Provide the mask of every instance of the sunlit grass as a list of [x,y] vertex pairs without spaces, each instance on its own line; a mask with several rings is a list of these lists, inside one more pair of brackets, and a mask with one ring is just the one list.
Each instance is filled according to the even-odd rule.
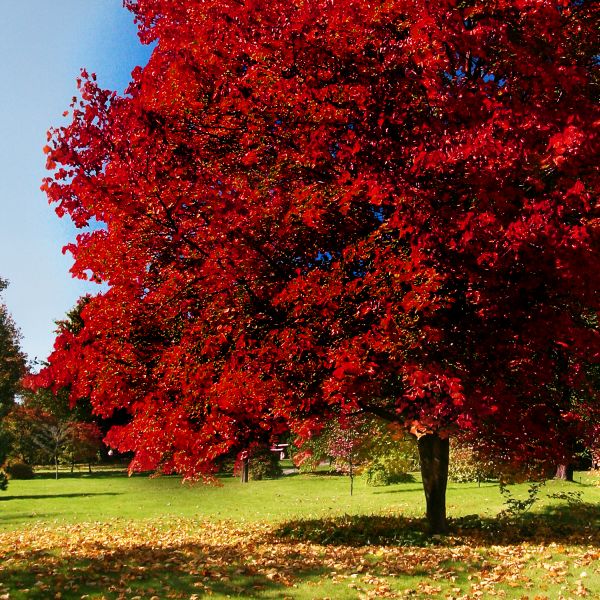
[[[178,477],[150,478],[146,476],[127,477],[124,473],[98,472],[90,475],[82,473],[53,480],[49,475],[26,481],[11,481],[8,490],[0,493],[0,530],[13,529],[34,522],[68,523],[101,521],[113,518],[136,520],[168,516],[259,521],[263,520],[276,521],[299,518],[317,518],[336,515],[395,514],[413,517],[424,513],[424,497],[417,474],[415,482],[379,487],[368,486],[364,477],[356,478],[353,496],[349,492],[348,477],[325,475],[292,475],[277,479],[243,484],[233,477],[221,478],[221,487],[203,484],[182,484]],[[495,516],[503,507],[503,499],[496,483],[450,484],[447,497],[449,517],[477,514],[486,517]],[[583,501],[600,503],[600,487],[595,486],[590,474],[577,474],[575,483],[551,481],[541,490],[536,508],[542,508],[557,502],[547,496],[553,492],[581,491]],[[513,487],[515,496],[526,495],[527,483]]]

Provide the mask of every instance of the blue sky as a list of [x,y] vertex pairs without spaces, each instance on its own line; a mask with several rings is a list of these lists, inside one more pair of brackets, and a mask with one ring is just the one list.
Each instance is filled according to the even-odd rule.
[[54,321],[63,317],[83,293],[94,290],[92,285],[72,279],[69,273],[71,257],[62,255],[61,248],[74,237],[74,230],[68,221],[58,219],[39,188],[44,174],[45,157],[42,152],[48,127],[62,123],[61,116],[76,93],[75,81],[82,67],[97,74],[100,86],[121,91],[126,87],[132,68],[147,61],[150,50],[139,43],[131,14],[122,7],[122,0],[3,0],[0,22],[0,80],[2,84],[0,95],[0,275],[11,283],[2,296],[22,333],[21,346],[30,358],[45,359],[52,349]]

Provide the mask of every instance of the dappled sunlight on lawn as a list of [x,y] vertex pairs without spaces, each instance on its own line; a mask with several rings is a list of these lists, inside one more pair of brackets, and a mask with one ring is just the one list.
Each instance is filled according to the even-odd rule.
[[[431,597],[475,598],[502,591],[515,598],[540,589],[564,589],[565,597],[600,592],[600,531],[593,526],[600,513],[598,506],[576,507],[570,527],[566,514],[536,515],[527,521],[532,530],[522,529],[524,521],[511,523],[468,517],[452,521],[453,533],[448,537],[427,536],[422,520],[393,516],[349,516],[332,519],[296,520],[277,525],[266,523],[213,522],[188,519],[161,519],[133,524],[121,520],[53,527],[40,525],[0,534],[0,593],[9,593],[11,599],[52,597],[59,592],[62,598],[95,598],[101,592],[108,598],[200,598],[204,597],[309,598]],[[581,519],[591,520],[590,527],[581,526]]]

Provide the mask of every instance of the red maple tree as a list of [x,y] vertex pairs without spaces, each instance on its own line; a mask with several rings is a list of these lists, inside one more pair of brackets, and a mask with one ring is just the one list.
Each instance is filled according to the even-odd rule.
[[62,331],[39,384],[71,386],[73,397],[89,396],[98,413],[129,410],[131,423],[114,429],[107,438],[117,449],[136,453],[132,468],[207,474],[218,455],[289,429],[302,437],[318,431],[325,420],[363,411],[402,424],[419,436],[428,517],[433,530],[444,530],[448,436],[458,430],[474,431],[482,444],[511,458],[567,459],[563,433],[575,427],[582,433],[599,417],[593,366],[599,360],[598,305],[598,69],[599,4],[580,0],[359,1],[257,2],[233,0],[129,0],[144,42],[157,42],[148,65],[135,70],[124,96],[100,88],[84,70],[70,125],[50,131],[46,152],[52,173],[43,186],[60,216],[69,215],[82,232],[68,248],[74,257],[73,275],[106,283],[107,289],[85,305],[81,332]]

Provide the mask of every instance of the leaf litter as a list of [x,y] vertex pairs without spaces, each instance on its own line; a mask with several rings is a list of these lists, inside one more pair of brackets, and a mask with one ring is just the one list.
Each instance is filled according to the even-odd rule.
[[[335,598],[444,598],[455,600],[501,597],[528,599],[598,597],[589,580],[600,577],[600,547],[598,536],[570,536],[558,542],[535,540],[516,542],[496,536],[494,544],[479,532],[469,532],[434,540],[435,544],[423,546],[326,544],[287,538],[271,523],[216,522],[186,519],[160,519],[154,521],[130,523],[118,520],[99,523],[64,525],[35,525],[19,531],[0,533],[0,600],[27,598],[81,599],[104,598],[151,600],[170,598],[196,600],[207,597],[232,597],[325,598],[334,585]],[[551,597],[543,592],[558,585],[561,591]]]

